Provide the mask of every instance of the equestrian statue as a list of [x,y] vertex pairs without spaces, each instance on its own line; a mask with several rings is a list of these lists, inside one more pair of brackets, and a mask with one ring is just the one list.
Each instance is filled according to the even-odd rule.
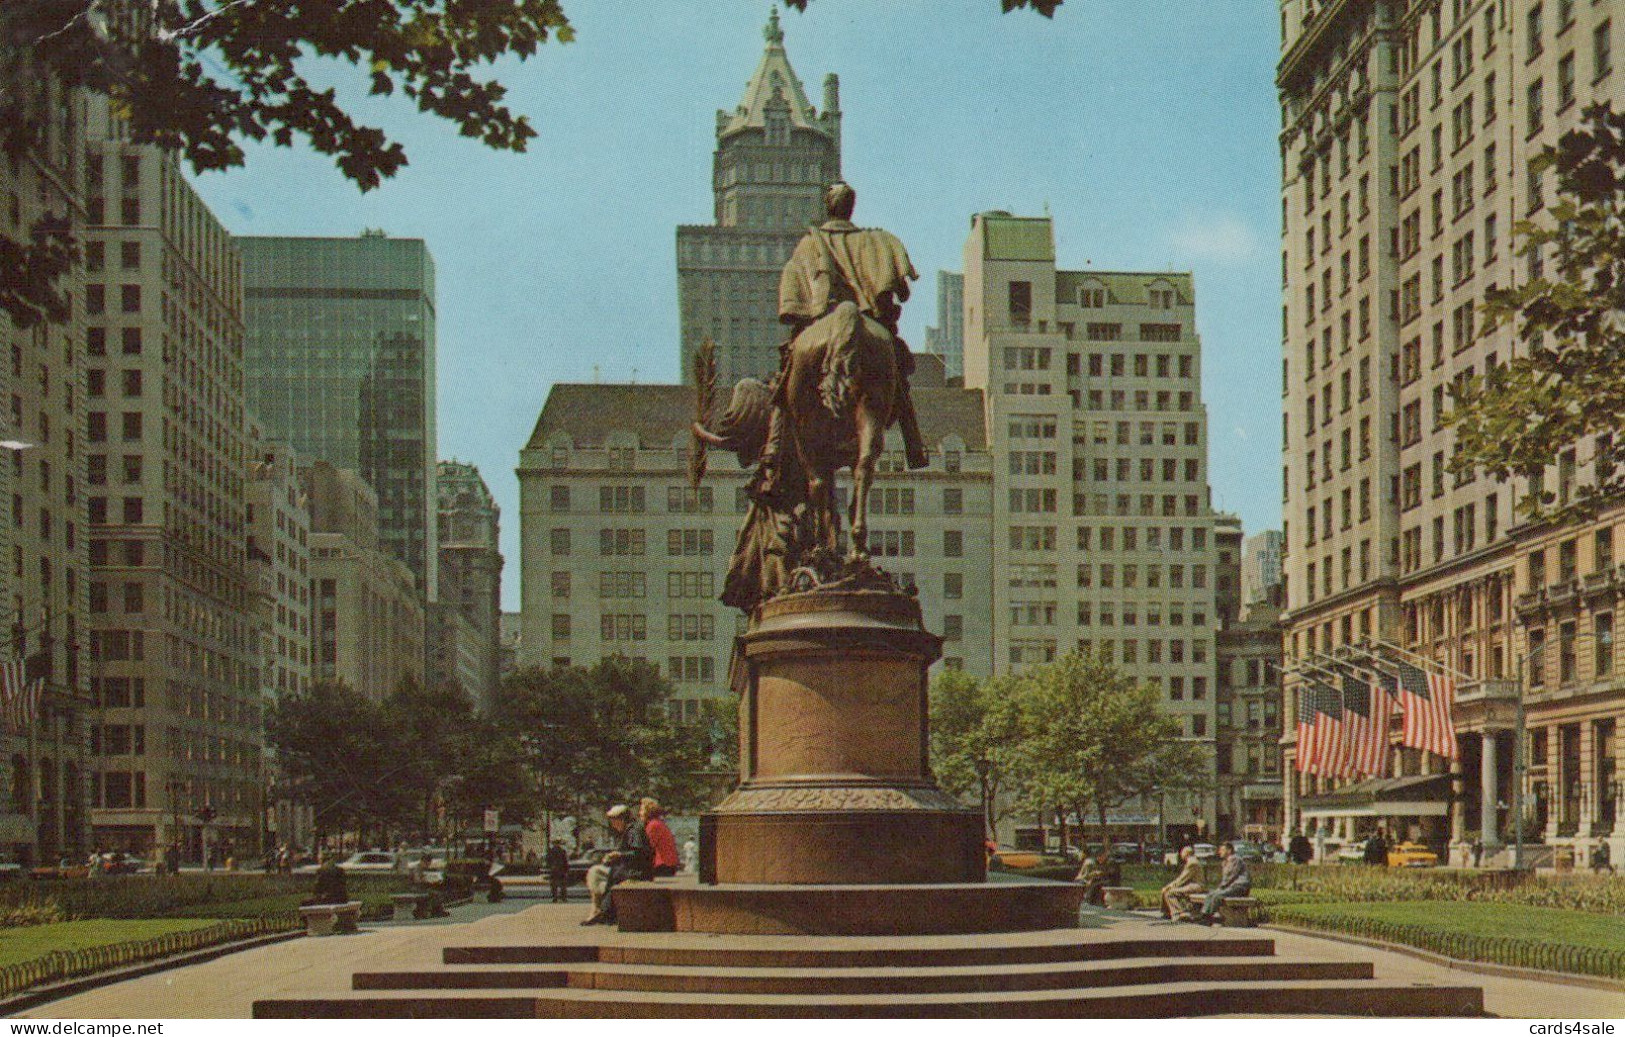
[[[734,452],[742,465],[756,469],[746,489],[750,503],[723,588],[722,602],[748,612],[781,592],[840,582],[849,585],[888,583],[890,579],[869,564],[868,495],[890,425],[899,424],[909,469],[928,464],[909,389],[913,358],[898,331],[898,318],[917,275],[899,238],[883,230],[858,228],[851,221],[857,195],[847,183],[835,183],[825,191],[826,222],[807,230],[781,274],[779,312],[791,335],[780,347],[780,369],[770,382],[744,378],[735,387],[727,410],[713,422],[710,412],[715,372],[714,351],[703,346],[696,359],[699,416],[692,429],[697,442],[691,476],[696,483],[704,475],[706,446]],[[848,551],[840,553],[841,522],[835,489],[837,470],[852,468],[852,491],[848,507]]]

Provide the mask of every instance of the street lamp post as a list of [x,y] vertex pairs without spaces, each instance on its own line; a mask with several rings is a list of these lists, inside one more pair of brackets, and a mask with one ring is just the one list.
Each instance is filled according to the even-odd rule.
[[978,758],[974,763],[974,768],[978,778],[980,789],[980,799],[982,818],[984,826],[984,839],[992,837],[991,809],[989,793],[989,778],[992,766],[991,762],[985,758]]

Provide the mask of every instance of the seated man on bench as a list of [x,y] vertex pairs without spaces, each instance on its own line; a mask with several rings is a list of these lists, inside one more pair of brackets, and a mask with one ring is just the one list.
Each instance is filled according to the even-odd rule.
[[1249,896],[1251,891],[1250,876],[1245,861],[1235,854],[1232,844],[1225,842],[1218,845],[1218,853],[1223,865],[1220,880],[1216,888],[1205,897],[1201,914],[1196,920],[1205,925],[1215,924],[1221,903],[1227,898]]

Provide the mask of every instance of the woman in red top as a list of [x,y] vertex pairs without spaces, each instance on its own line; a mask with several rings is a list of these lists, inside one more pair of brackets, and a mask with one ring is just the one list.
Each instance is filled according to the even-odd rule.
[[652,851],[653,863],[652,875],[656,877],[675,875],[680,867],[680,860],[675,838],[663,818],[664,811],[656,800],[646,797],[640,801],[639,816],[645,827],[645,832]]

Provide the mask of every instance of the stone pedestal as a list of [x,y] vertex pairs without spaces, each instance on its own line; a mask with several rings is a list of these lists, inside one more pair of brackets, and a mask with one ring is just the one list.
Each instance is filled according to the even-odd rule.
[[702,820],[702,883],[773,885],[978,883],[986,880],[982,817],[936,787],[928,764],[927,669],[940,653],[940,639],[923,628],[917,602],[907,595],[877,590],[820,589],[777,598],[763,605],[736,653],[734,683],[740,692],[741,784]]

